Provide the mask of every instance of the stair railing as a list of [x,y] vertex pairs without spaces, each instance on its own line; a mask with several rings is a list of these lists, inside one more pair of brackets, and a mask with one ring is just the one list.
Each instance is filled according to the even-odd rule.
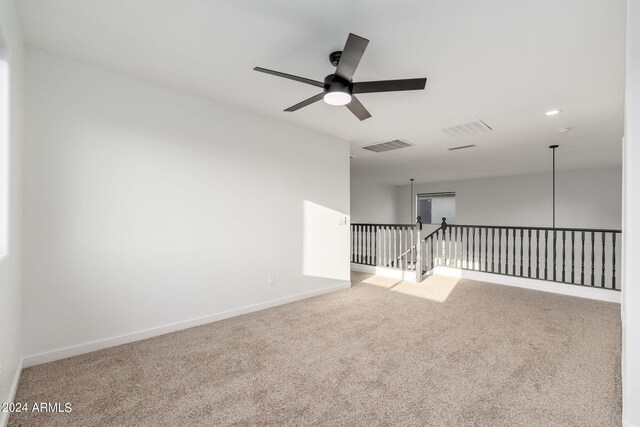
[[439,228],[424,237],[420,217],[415,224],[352,224],[352,245],[351,262],[374,266],[420,271],[424,274],[440,266],[534,279],[538,279],[615,290],[620,290],[619,272],[621,250],[620,246],[621,230],[605,229],[529,227],[449,224],[444,217]]
[[605,229],[499,226],[448,224],[443,219],[443,226],[425,239],[425,264],[428,271],[438,266],[443,266],[504,275],[616,290],[620,290],[620,283],[617,275],[620,270],[621,249],[619,244],[622,230]]
[[414,270],[416,261],[416,253],[415,249],[416,239],[415,230],[416,224],[374,224],[352,223],[351,228],[351,262],[364,265],[377,266],[407,270]]
[[423,268],[422,273],[424,274],[431,270],[438,265],[438,259],[437,255],[440,251],[440,247],[443,243],[442,235],[446,232],[448,225],[445,218],[443,216],[441,226],[422,239],[422,262]]

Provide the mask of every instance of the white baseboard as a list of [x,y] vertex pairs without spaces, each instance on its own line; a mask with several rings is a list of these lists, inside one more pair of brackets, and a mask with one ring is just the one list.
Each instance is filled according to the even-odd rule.
[[599,288],[567,284],[543,280],[512,276],[502,275],[456,268],[451,267],[437,266],[432,270],[432,274],[469,279],[510,286],[584,298],[617,303],[621,303],[621,292]]
[[345,282],[340,284],[276,299],[239,308],[178,322],[154,328],[90,342],[49,351],[24,357],[24,366],[28,367],[87,353],[94,351],[149,338],[233,317],[266,309],[347,288],[351,286],[350,282]]
[[[20,359],[10,388],[7,402],[12,402],[14,401],[22,371],[23,367],[24,360]],[[0,412],[0,427],[6,427],[9,419],[10,413],[6,412]]]
[[624,420],[622,422],[623,427],[640,427],[640,425],[631,423]]
[[416,276],[415,272],[411,271],[405,271],[398,269],[376,266],[365,265],[363,264],[351,263],[351,270],[354,271],[378,275],[395,279],[416,282]]

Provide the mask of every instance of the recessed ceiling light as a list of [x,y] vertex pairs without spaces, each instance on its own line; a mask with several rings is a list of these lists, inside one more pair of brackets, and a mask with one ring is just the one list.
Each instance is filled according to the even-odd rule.
[[565,127],[563,128],[558,128],[559,132],[563,133],[571,131],[574,128],[570,127]]
[[546,116],[551,116],[559,114],[562,111],[560,110],[550,110],[545,113]]

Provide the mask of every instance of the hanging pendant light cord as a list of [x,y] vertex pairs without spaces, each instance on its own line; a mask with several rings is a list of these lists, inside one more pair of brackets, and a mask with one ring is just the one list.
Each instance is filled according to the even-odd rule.
[[414,199],[413,192],[413,184],[414,180],[412,177],[410,180],[411,195],[410,204],[410,223],[413,223],[414,219],[413,217],[414,213],[413,206]]
[[552,226],[555,230],[556,222],[556,187],[555,183],[556,179],[555,174],[556,174],[555,167],[555,151],[558,145],[552,145],[548,148],[552,148],[552,222]]

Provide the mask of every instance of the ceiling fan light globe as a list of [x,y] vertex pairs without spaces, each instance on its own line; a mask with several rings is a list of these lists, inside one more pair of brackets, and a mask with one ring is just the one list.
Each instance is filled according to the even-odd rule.
[[326,103],[330,105],[337,106],[342,106],[346,105],[350,103],[352,98],[350,94],[345,92],[336,91],[334,92],[329,92],[325,94],[323,98]]

